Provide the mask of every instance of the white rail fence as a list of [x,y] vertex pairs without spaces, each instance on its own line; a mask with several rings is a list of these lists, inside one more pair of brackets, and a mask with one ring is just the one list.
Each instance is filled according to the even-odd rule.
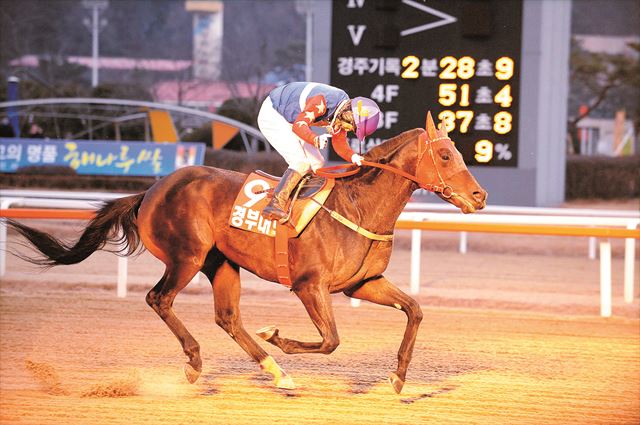
[[[628,218],[612,217],[592,217],[576,215],[572,216],[515,215],[493,214],[480,213],[472,215],[464,215],[452,213],[402,212],[399,222],[404,220],[416,223],[443,223],[461,226],[472,224],[479,225],[512,226],[545,226],[552,229],[556,226],[563,226],[578,229],[582,229],[585,234],[598,227],[610,229],[614,228],[633,230],[640,228],[640,215],[632,215]],[[612,302],[611,298],[612,286],[612,268],[610,239],[605,237],[600,239],[600,271],[601,315],[605,317],[611,316]],[[624,265],[624,301],[632,304],[634,297],[635,239],[628,236],[625,240]],[[420,261],[422,229],[412,228],[411,251],[410,291],[413,295],[420,292]],[[507,230],[501,233],[521,233],[517,230],[511,231]],[[581,232],[576,231],[575,237]],[[540,234],[547,234],[542,230]],[[566,210],[570,213],[575,210]]]
[[[451,230],[455,231],[455,224],[518,225],[573,226],[588,228],[600,226],[610,228],[636,229],[640,227],[640,213],[610,210],[511,207],[503,206],[490,206],[483,211],[473,215],[464,215],[457,213],[454,207],[443,204],[409,203],[400,217],[401,221],[420,223],[452,223]],[[0,200],[0,209],[5,209],[18,207],[79,209],[94,210],[103,201],[129,195],[111,193],[21,190],[3,190]],[[605,317],[611,316],[611,246],[608,238],[602,238],[600,242],[600,265],[601,315]],[[635,244],[634,238],[626,238],[624,258],[624,300],[628,303],[632,303],[634,298],[634,278]],[[410,293],[417,294],[420,290],[420,258],[422,230],[414,227],[411,231],[411,254]],[[118,257],[117,297],[127,297],[127,257]],[[4,275],[6,270],[6,254],[7,231],[6,226],[0,226],[0,277]],[[460,234],[460,252],[464,254],[468,249],[467,232],[463,230]],[[589,244],[589,258],[593,259],[591,244],[595,247],[596,238],[591,236]],[[356,307],[360,303],[354,299],[351,304]],[[193,280],[198,280],[199,274]]]
[[[603,209],[553,208],[531,207],[498,206],[489,206],[479,213],[484,214],[509,215],[534,215],[557,216],[592,217],[616,218],[640,219],[640,213],[629,211]],[[405,207],[405,212],[449,212],[453,213],[458,212],[457,208],[450,204],[441,203],[437,204],[427,203],[411,202]],[[597,237],[588,237],[588,257],[593,260],[596,259]],[[468,246],[467,232],[461,231],[459,234],[459,252],[463,254],[467,252]],[[626,241],[627,244],[632,242]]]

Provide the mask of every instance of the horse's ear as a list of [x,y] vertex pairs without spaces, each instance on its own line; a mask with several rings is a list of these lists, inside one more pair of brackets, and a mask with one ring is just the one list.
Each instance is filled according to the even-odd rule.
[[445,121],[441,121],[438,126],[438,132],[440,137],[448,137],[448,136],[445,123],[443,122]]
[[427,135],[429,140],[432,140],[438,137],[438,135],[437,130],[432,117],[430,111],[428,111],[426,121],[426,127]]

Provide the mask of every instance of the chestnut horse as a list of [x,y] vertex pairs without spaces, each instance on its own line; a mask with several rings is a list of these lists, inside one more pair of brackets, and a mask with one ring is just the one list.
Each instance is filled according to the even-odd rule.
[[[239,310],[240,284],[239,269],[243,268],[268,281],[277,281],[273,238],[230,227],[228,221],[234,200],[247,176],[240,173],[203,166],[193,166],[180,169],[157,182],[146,192],[106,202],[90,222],[77,242],[67,245],[47,234],[11,220],[6,223],[28,239],[44,256],[26,259],[32,263],[47,266],[79,263],[108,242],[121,243],[120,255],[133,254],[140,243],[166,265],[164,275],[146,296],[147,303],[162,319],[178,339],[186,356],[185,373],[190,382],[195,382],[202,370],[199,344],[172,310],[175,297],[198,272],[205,273],[213,288],[216,321],[263,369],[273,375],[276,388],[293,388],[293,381],[244,329]],[[422,314],[419,304],[383,277],[392,251],[392,242],[368,239],[337,221],[321,210],[299,237],[288,240],[293,291],[302,302],[321,337],[320,342],[303,342],[281,336],[275,326],[263,328],[257,334],[287,354],[333,352],[339,343],[330,294],[342,292],[348,296],[403,310],[408,319],[398,356],[397,369],[388,376],[396,392],[400,392],[404,384]],[[325,205],[374,234],[393,235],[394,225],[413,192],[420,186],[434,191],[442,198],[468,213],[484,208],[487,195],[467,169],[460,154],[444,131],[436,128],[429,113],[426,128],[407,131],[370,150],[365,156],[365,166],[355,175],[338,180]]]

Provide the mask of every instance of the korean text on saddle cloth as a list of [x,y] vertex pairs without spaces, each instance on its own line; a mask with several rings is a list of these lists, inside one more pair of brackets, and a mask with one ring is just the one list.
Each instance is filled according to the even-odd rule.
[[270,183],[266,180],[252,173],[238,194],[230,217],[229,224],[233,226],[241,229],[274,237],[277,223],[275,220],[268,220],[261,216],[262,209],[267,205],[268,200],[266,191],[271,187]]

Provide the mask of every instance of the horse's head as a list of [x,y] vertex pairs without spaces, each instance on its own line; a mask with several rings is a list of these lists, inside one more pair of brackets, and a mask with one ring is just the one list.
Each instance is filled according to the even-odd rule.
[[427,114],[426,132],[419,138],[418,159],[416,175],[421,187],[434,192],[442,199],[456,206],[464,213],[472,213],[486,207],[487,192],[481,187],[465,165],[462,155],[456,148],[453,142],[448,136],[444,125],[436,128],[430,113]]

